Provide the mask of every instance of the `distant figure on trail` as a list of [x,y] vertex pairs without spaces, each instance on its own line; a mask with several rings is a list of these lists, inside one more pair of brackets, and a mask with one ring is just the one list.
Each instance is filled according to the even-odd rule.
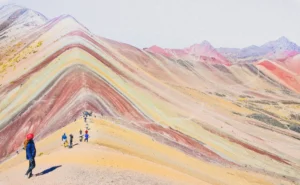
[[88,141],[89,136],[86,132],[84,142],[88,142]]
[[64,133],[62,137],[62,143],[64,146],[67,141],[67,135]]
[[86,124],[86,121],[87,117],[84,117],[84,121]]
[[83,138],[83,135],[80,135],[79,137],[79,141],[82,142]]
[[72,134],[68,135],[70,136],[70,143],[69,148],[72,148],[73,144],[73,135]]
[[88,113],[90,112],[84,111],[83,114],[84,117],[91,116],[92,116],[92,112]]
[[26,139],[26,141],[24,143],[24,148],[26,151],[26,159],[29,160],[29,167],[25,175],[26,177],[31,178],[33,176],[32,171],[35,167],[36,166],[35,162],[36,150],[35,145],[33,140],[34,136],[31,132],[30,134],[27,134]]
[[79,135],[79,141],[82,142],[83,138],[82,131],[80,128]]

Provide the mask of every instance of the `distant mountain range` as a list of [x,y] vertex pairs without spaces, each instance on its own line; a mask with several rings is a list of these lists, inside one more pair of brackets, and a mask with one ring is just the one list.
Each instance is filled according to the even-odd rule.
[[164,49],[157,46],[153,46],[147,49],[146,50],[150,52],[161,54],[168,57],[174,57],[178,59],[182,59],[194,61],[208,61],[212,63],[229,65],[231,63],[222,55],[207,41],[204,41],[200,44],[195,44],[187,48],[181,49]]
[[182,49],[163,49],[158,46],[154,46],[145,49],[151,52],[158,53],[170,57],[181,57],[187,55],[191,55],[196,57],[200,62],[203,58],[207,57],[216,61],[215,63],[223,64],[243,62],[255,62],[259,60],[266,59],[282,61],[288,59],[286,58],[292,57],[300,53],[300,47],[296,44],[290,41],[286,37],[282,37],[276,40],[268,42],[261,46],[257,46],[253,45],[242,49],[236,48],[223,48],[225,47],[218,48],[214,48],[208,41],[204,41],[199,44],[195,44],[188,48]]
[[218,48],[217,50],[223,55],[227,58],[232,61],[238,61],[253,62],[262,59],[282,60],[300,53],[300,47],[296,44],[290,41],[285,37],[282,37],[274,41],[271,41],[260,46],[256,46],[254,45],[244,48],[240,49],[236,48]]

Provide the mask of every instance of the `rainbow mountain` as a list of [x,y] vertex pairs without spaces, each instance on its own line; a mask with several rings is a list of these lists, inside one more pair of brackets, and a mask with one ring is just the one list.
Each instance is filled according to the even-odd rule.
[[[156,141],[212,168],[219,168],[220,176],[194,166],[189,168],[180,158],[172,160],[172,156],[154,157],[147,153],[143,153],[143,157],[177,169],[211,184],[231,184],[229,169],[235,169],[236,178],[242,179],[250,173],[257,174],[258,181],[246,181],[242,184],[263,184],[267,182],[273,184],[294,184],[299,182],[300,160],[300,99],[300,62],[299,47],[290,43],[285,37],[258,47],[251,47],[242,49],[228,48],[215,48],[206,41],[184,49],[166,49],[156,46],[140,49],[127,44],[100,37],[92,33],[72,16],[63,15],[50,20],[38,12],[14,5],[8,5],[0,8],[0,139],[0,157],[2,161],[9,160],[22,145],[25,135],[29,132],[35,133],[37,141],[44,139],[60,129],[82,118],[82,111],[91,111],[95,119],[103,119],[149,137]],[[154,147],[153,152],[164,153]],[[282,47],[274,47],[278,45],[286,45],[286,50]],[[144,150],[148,146],[141,146],[140,150]]]

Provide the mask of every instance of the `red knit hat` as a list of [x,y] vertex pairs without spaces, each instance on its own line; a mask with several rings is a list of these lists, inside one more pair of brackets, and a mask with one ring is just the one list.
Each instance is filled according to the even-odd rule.
[[30,133],[29,134],[28,133],[26,137],[28,141],[29,140],[30,140],[34,138],[34,134]]

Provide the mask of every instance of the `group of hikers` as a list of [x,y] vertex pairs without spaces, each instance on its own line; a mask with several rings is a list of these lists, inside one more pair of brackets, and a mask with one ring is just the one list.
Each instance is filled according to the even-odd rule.
[[[70,142],[68,142],[68,139],[66,134],[65,132],[62,136],[62,143],[64,147],[67,147],[72,148],[73,144],[73,135],[71,134],[69,135],[70,139]],[[83,135],[84,137],[84,142],[88,142],[89,134],[88,135],[88,130],[86,130],[84,136],[83,134],[82,136],[82,131],[80,128],[79,135],[79,140],[81,143],[83,139]]]
[[[71,134],[69,135],[70,139],[70,142],[68,142],[67,136],[65,132],[62,136],[62,143],[64,147],[67,147],[72,148],[73,144],[73,135]],[[84,142],[88,142],[89,135],[88,132],[88,123],[86,126],[86,130],[84,135],[82,135],[82,131],[80,128],[79,135],[79,139],[80,137],[79,141],[82,142],[84,136]],[[84,111],[83,114],[84,121],[86,124],[87,118],[87,117],[92,115],[92,112],[88,113],[90,112]]]
[[[32,171],[35,168],[36,164],[35,165],[36,150],[34,140],[33,142],[34,134],[32,133],[30,133],[26,135],[26,138],[24,142],[24,146],[23,148],[26,152],[26,158],[29,162],[29,167],[25,175],[27,178],[31,178],[33,176]],[[68,139],[66,133],[64,133],[62,137],[62,141],[64,146],[67,147],[72,148],[73,144],[73,135],[71,134],[69,135],[70,139],[70,143],[68,143]],[[88,142],[89,135],[88,132],[88,126],[83,136],[82,131],[80,128],[79,135],[79,139],[81,143],[84,135],[84,142]],[[91,113],[85,112],[84,113],[84,119],[85,123],[86,121],[87,116],[91,116]],[[17,153],[19,153],[18,150]]]
[[65,148],[66,147],[72,148],[73,144],[73,135],[72,134],[68,135],[70,136],[70,143],[68,143],[67,137],[68,136],[64,133],[62,137],[62,142]]

